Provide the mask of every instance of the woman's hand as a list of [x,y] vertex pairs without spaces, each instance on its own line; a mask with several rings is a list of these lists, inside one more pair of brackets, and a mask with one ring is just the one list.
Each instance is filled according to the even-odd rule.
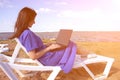
[[55,42],[49,42],[45,44],[47,47],[51,45],[57,43]]
[[56,43],[54,43],[49,46],[49,50],[52,50],[57,49],[62,47],[62,46]]

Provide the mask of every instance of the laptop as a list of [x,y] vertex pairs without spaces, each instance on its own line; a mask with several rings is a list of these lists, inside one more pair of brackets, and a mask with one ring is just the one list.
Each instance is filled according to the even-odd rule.
[[73,30],[69,29],[60,29],[60,30],[56,38],[56,43],[62,46],[59,48],[57,48],[50,51],[53,51],[60,50],[66,48],[68,45],[70,41],[70,40]]
[[70,40],[73,30],[69,29],[60,29],[60,30],[56,39],[56,43],[61,45],[64,46],[68,46]]

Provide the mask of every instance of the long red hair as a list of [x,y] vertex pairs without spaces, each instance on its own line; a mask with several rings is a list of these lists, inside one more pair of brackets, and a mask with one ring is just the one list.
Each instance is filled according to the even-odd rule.
[[9,38],[12,39],[20,36],[23,31],[29,28],[29,25],[30,21],[34,20],[34,19],[37,14],[33,9],[27,7],[23,7],[25,8],[21,9],[18,15],[18,17],[15,24],[14,29],[14,34]]

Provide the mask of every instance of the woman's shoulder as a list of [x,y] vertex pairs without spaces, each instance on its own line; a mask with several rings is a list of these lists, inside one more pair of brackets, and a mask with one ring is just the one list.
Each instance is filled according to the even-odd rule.
[[27,29],[23,31],[22,35],[26,36],[30,35],[34,35],[34,34],[31,30]]
[[24,37],[24,38],[33,34],[31,30],[27,29],[25,30],[24,30],[20,36],[20,37]]
[[28,29],[27,29],[23,31],[23,35],[24,34],[32,33],[32,31]]

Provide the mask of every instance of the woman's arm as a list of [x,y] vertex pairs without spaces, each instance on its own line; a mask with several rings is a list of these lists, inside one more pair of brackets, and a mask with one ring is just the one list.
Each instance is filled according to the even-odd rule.
[[34,59],[33,60],[37,59],[42,56],[47,52],[51,50],[48,49],[50,48],[48,47],[44,49],[39,51],[40,52],[36,52],[36,50],[29,51],[28,53],[30,58]]
[[46,53],[49,51],[53,50],[54,49],[62,47],[58,44],[51,44],[51,45],[42,50],[41,50],[37,52],[34,50],[27,52],[29,53],[29,57],[33,59],[33,60],[36,59],[40,58],[41,57]]

